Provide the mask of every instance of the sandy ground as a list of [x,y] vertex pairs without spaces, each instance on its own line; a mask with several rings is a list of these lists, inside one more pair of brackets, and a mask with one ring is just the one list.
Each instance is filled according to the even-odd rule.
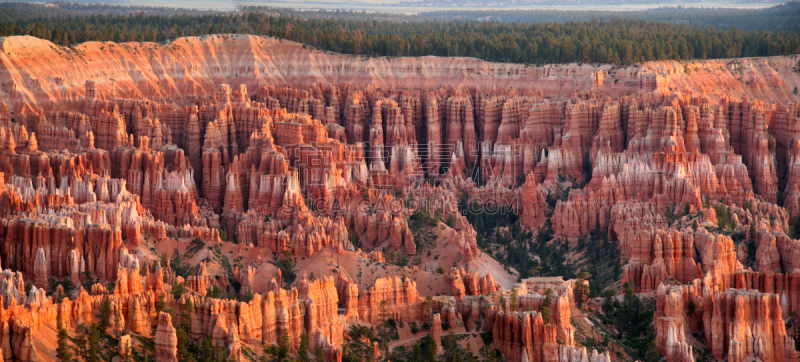
[[[324,248],[310,257],[295,257],[295,269],[298,279],[305,273],[308,277],[334,276],[341,271],[358,284],[361,291],[373,285],[376,279],[395,275],[414,280],[421,297],[451,294],[444,276],[435,272],[440,267],[446,271],[453,267],[462,268],[492,274],[504,289],[510,289],[516,282],[516,276],[508,271],[496,260],[484,253],[467,263],[461,254],[458,246],[449,242],[449,228],[440,222],[434,229],[436,247],[427,252],[420,253],[421,264],[415,271],[413,266],[402,267],[389,263],[378,262],[362,257],[355,253],[346,251],[341,254],[330,248]],[[256,268],[255,292],[263,293],[268,290],[270,281],[277,276],[274,253],[269,248],[251,247],[230,243],[222,243],[219,247],[221,255],[226,256],[232,265],[251,266]],[[192,240],[188,239],[177,240],[169,239],[156,243],[153,251],[150,244],[142,244],[131,251],[144,260],[158,260],[164,252],[170,259],[176,250],[183,255]],[[213,276],[222,276],[226,274],[224,268],[217,262],[212,249],[215,245],[207,244],[187,262],[191,265],[198,265],[206,259],[208,273]],[[374,250],[381,250],[390,246],[388,240],[376,246]]]

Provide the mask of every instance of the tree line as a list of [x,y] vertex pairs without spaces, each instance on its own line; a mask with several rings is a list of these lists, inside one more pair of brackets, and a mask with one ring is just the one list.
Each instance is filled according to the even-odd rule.
[[145,41],[164,42],[178,37],[225,33],[256,34],[287,39],[329,51],[368,56],[462,56],[479,58],[489,61],[537,64],[577,62],[627,64],[656,60],[678,60],[781,55],[800,53],[800,34],[788,32],[748,31],[733,28],[726,30],[682,24],[624,19],[537,23],[510,23],[461,20],[449,21],[406,22],[387,20],[359,20],[355,16],[346,19],[330,16],[313,18],[244,9],[238,13],[158,15],[141,13],[124,15],[112,14],[94,14],[83,16],[15,16],[16,12],[0,20],[0,36],[30,35],[49,40],[60,45],[69,46],[88,41],[112,41],[116,42]]
[[786,3],[759,9],[699,7],[664,7],[631,11],[609,10],[553,10],[549,9],[513,10],[496,9],[478,10],[462,10],[458,9],[437,11],[421,12],[418,17],[444,21],[451,20],[483,20],[505,22],[554,22],[563,23],[573,21],[590,21],[594,19],[612,19],[643,20],[692,25],[727,30],[733,27],[744,30],[761,30],[791,32],[800,32],[800,1],[791,1]]
[[[398,2],[387,2],[381,5],[386,6],[428,7],[498,7],[507,8],[522,7],[545,6],[575,6],[573,7],[604,5],[608,6],[655,5],[664,3],[660,0],[410,0]],[[729,0],[728,4],[751,4],[753,0]],[[684,0],[680,3],[697,4],[703,4],[706,0]],[[760,3],[775,3],[775,0],[767,0]]]

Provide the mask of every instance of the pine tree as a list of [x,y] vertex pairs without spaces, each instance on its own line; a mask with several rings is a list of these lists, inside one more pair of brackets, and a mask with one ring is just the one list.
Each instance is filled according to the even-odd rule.
[[100,315],[99,319],[98,326],[100,330],[104,331],[108,328],[112,311],[109,299],[107,298],[102,300],[100,307]]
[[517,310],[519,306],[519,302],[518,291],[516,288],[512,288],[510,294],[509,303],[510,301],[510,307],[512,311],[513,311]]
[[315,351],[315,358],[316,362],[324,362],[325,360],[325,354],[324,349],[320,346],[318,346]]
[[308,357],[309,344],[309,340],[308,336],[304,331],[301,335],[300,339],[300,343],[298,353],[299,360],[302,362],[309,362],[310,360],[309,355]]
[[577,281],[576,283],[576,287],[574,292],[575,302],[578,307],[581,308],[585,298],[588,294],[586,290],[585,280],[588,276],[588,272],[580,272],[576,277]]
[[420,353],[422,360],[427,361],[435,361],[438,353],[436,344],[434,340],[428,335],[423,337],[420,344]]
[[540,310],[544,323],[550,323],[551,315],[550,305],[552,301],[552,297],[553,291],[552,289],[548,289],[545,293],[545,297],[540,307]]
[[273,344],[268,346],[264,348],[264,354],[272,357],[267,361],[276,362],[282,362],[287,361],[290,349],[290,337],[288,331],[288,329],[284,329],[280,337],[277,345]]
[[75,354],[79,356],[85,362],[100,362],[103,360],[100,354],[100,331],[97,325],[80,324],[76,329],[76,337],[72,338],[72,341],[75,346]]
[[211,339],[210,336],[206,336],[201,343],[199,357],[198,362],[207,362],[226,361],[228,357],[228,353],[224,346],[219,345],[215,345]]
[[61,361],[64,362],[72,361],[73,359],[72,347],[70,345],[70,338],[67,330],[63,328],[61,321],[59,320],[57,325],[58,331],[58,335],[56,353],[57,358]]
[[130,345],[127,345],[120,355],[122,361],[120,362],[132,362],[133,358]]

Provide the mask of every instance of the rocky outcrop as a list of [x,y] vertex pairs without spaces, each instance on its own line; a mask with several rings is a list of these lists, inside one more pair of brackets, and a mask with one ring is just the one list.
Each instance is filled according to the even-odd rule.
[[[557,326],[543,322],[541,312],[514,312],[508,313],[500,311],[487,314],[486,321],[491,327],[493,337],[496,336],[493,343],[510,361],[533,361],[584,360],[590,357],[585,348],[562,344],[565,342],[558,339]],[[591,355],[592,361],[612,361],[608,354],[599,354],[594,350]]]
[[521,222],[527,227],[533,229],[540,227],[545,222],[546,218],[545,211],[547,208],[546,198],[547,194],[543,189],[537,187],[534,174],[532,172],[527,174],[522,190],[522,203],[523,207],[521,215]]
[[439,313],[433,314],[430,330],[430,336],[436,344],[437,348],[437,353],[441,352],[442,325],[441,317]]
[[243,243],[266,248],[275,253],[281,254],[285,251],[290,251],[295,255],[310,257],[324,248],[339,250],[356,251],[349,239],[347,228],[342,219],[335,221],[330,218],[308,215],[296,218],[292,221],[286,221],[272,220],[263,224],[264,216],[255,212],[247,212],[236,227],[238,240]]
[[705,273],[711,273],[715,275],[722,275],[740,271],[744,268],[737,259],[734,244],[731,238],[720,234],[712,234],[703,229],[698,229],[694,236],[695,240],[695,244],[702,261],[702,268]]
[[674,229],[655,229],[652,223],[644,223],[635,217],[626,221],[622,230],[617,231],[620,242],[621,262],[623,266],[622,281],[631,283],[636,291],[643,292],[655,291],[661,283],[671,278],[683,283],[687,283],[703,275],[701,267],[695,260],[694,234],[687,232],[680,232]]
[[[8,269],[0,273],[0,346],[5,360],[34,360],[50,356],[47,331],[59,321],[69,330],[97,319],[101,304],[111,306],[109,330],[154,337],[157,360],[177,360],[177,326],[185,326],[191,339],[209,338],[235,360],[243,360],[255,346],[289,341],[294,353],[304,332],[313,352],[321,348],[326,361],[342,360],[346,324],[376,325],[388,318],[401,322],[425,321],[435,342],[440,345],[444,326],[475,333],[492,331],[493,345],[509,361],[608,361],[610,357],[577,346],[572,280],[533,278],[518,282],[478,246],[478,239],[513,231],[473,226],[465,212],[515,214],[525,232],[553,237],[549,243],[618,242],[623,282],[641,293],[656,292],[656,349],[669,361],[693,361],[699,333],[715,359],[780,361],[796,357],[786,319],[800,309],[799,244],[788,235],[800,208],[798,105],[776,102],[792,97],[794,57],[652,63],[631,66],[550,65],[542,67],[488,63],[473,59],[407,58],[365,59],[310,50],[291,42],[251,36],[217,35],[176,39],[167,45],[86,43],[67,53],[33,37],[6,37],[0,76],[9,87],[0,113],[0,263]],[[45,290],[55,281],[86,282],[86,276],[97,282],[89,288],[70,291],[61,286],[54,296],[71,296],[56,302]],[[294,283],[285,290],[287,266],[299,266]],[[114,74],[114,83],[91,75],[97,72]],[[394,266],[398,260],[414,261],[413,267]],[[512,284],[520,303],[509,303]],[[171,319],[160,307],[181,311]],[[426,272],[444,266],[445,276]],[[426,303],[420,295],[438,295]]]
[[228,336],[228,360],[233,361],[240,362],[245,361],[241,348],[242,348],[241,343],[239,339],[239,333],[238,329],[236,325],[232,323],[228,328],[229,333]]
[[[575,330],[570,321],[571,317],[570,305],[574,304],[572,286],[575,281],[565,281],[560,278],[528,278],[515,286],[518,296],[519,306],[513,307],[509,302],[511,290],[502,291],[506,305],[490,305],[484,311],[474,299],[465,298],[462,304],[462,313],[467,315],[467,326],[474,323],[476,311],[481,311],[486,330],[492,331],[493,341],[492,346],[499,349],[510,361],[561,360],[581,360],[590,356],[586,349],[575,346],[574,334]],[[592,351],[591,360],[610,361],[610,356]],[[550,310],[548,320],[542,313],[542,308],[547,303]]]
[[416,282],[409,279],[402,279],[397,276],[392,277],[378,278],[372,286],[360,293],[358,300],[358,312],[360,320],[371,323],[382,322],[381,310],[385,310],[392,319],[408,321],[420,320],[422,313],[422,301],[417,290]]
[[681,287],[673,287],[659,286],[655,322],[659,352],[666,354],[668,359],[677,360],[689,360],[691,356],[691,348],[686,339],[689,332],[703,332],[715,359],[744,360],[751,358],[765,360],[788,361],[797,358],[793,339],[786,335],[786,327],[782,315],[781,296],[771,293],[762,293],[754,290],[732,289],[721,291],[723,283],[714,284],[713,278],[708,277],[702,281],[698,280],[690,285]]
[[[115,280],[117,276],[117,267],[121,250],[123,233],[121,227],[101,224],[88,225],[84,228],[76,228],[64,224],[61,218],[70,214],[64,214],[63,216],[49,215],[41,215],[45,220],[28,218],[7,220],[0,224],[0,234],[5,234],[5,247],[2,260],[8,265],[35,276],[38,285],[47,286],[48,277],[73,277],[83,269],[104,280]],[[80,267],[76,256],[80,255]],[[77,255],[71,252],[77,250]],[[70,262],[69,255],[73,255]]]
[[155,348],[155,360],[161,362],[173,362],[178,360],[177,355],[177,342],[176,331],[172,324],[172,317],[167,313],[163,312],[159,312],[158,319],[158,326],[154,336]]
[[[696,314],[697,306],[695,301],[698,297],[697,290],[690,288],[686,289],[679,287],[669,287],[659,284],[656,300],[656,313],[654,317],[654,324],[657,331],[656,347],[659,353],[664,355],[668,361],[694,361],[693,351],[686,338],[686,334],[691,325],[687,320],[694,322],[694,328],[697,328],[698,319]],[[683,292],[685,292],[691,305],[688,312],[684,310]]]
[[465,295],[478,295],[494,293],[501,289],[499,284],[491,274],[482,274],[472,271],[466,271],[463,269],[457,269],[453,268],[447,273],[445,277],[449,284],[451,293],[459,302]]
[[351,280],[345,274],[341,272],[337,274],[335,282],[339,304],[344,310],[344,318],[350,323],[352,323],[358,319],[358,298],[359,292],[358,285]]
[[219,149],[222,145],[221,136],[212,122],[206,127],[205,142],[202,154],[203,173],[202,177],[203,183],[203,196],[208,199],[215,212],[220,213],[222,209],[223,193],[225,180],[223,170],[223,154]]

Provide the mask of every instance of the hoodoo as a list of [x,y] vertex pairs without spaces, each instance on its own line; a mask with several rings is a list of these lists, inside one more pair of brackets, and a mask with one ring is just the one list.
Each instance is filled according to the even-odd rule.
[[426,353],[451,360],[500,359],[513,362],[645,360],[692,361],[707,357],[719,361],[795,361],[800,309],[800,244],[797,220],[800,213],[800,121],[798,56],[651,62],[629,66],[570,64],[538,66],[497,63],[458,57],[365,57],[320,51],[287,40],[249,35],[211,35],[176,38],[167,44],[88,42],[69,48],[30,36],[0,37],[0,347],[4,361],[60,361],[68,351],[85,360],[90,352],[115,360],[185,361],[198,352],[215,360],[246,361],[294,356],[335,362],[369,357],[385,360],[412,360]]

